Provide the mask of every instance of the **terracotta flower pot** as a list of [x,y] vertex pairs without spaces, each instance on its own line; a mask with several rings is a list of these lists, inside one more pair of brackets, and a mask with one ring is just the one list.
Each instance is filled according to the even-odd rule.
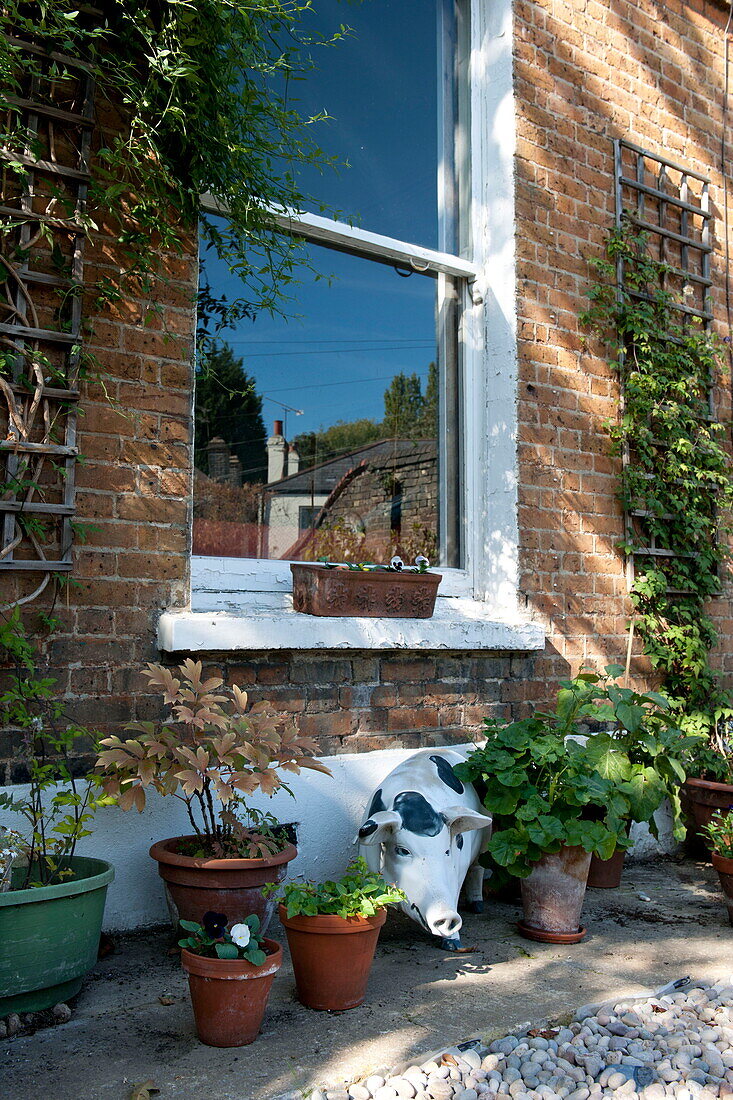
[[709,856],[711,849],[711,842],[702,830],[710,821],[714,812],[719,809],[726,810],[733,804],[733,785],[696,778],[688,778],[682,786],[681,793],[682,803],[688,820],[688,843],[691,850],[700,857]]
[[183,969],[187,972],[197,1034],[202,1043],[218,1047],[242,1046],[253,1042],[258,1034],[274,978],[282,963],[282,947],[274,941],[265,939],[262,946],[268,957],[261,966],[254,966],[245,959],[221,959],[204,957],[182,949],[181,958]]
[[399,573],[391,571],[366,571],[343,568],[328,568],[322,564],[294,563],[290,566],[293,577],[293,606],[296,611],[319,616],[428,618],[433,615],[438,587],[443,575],[432,573]]
[[593,854],[591,858],[587,886],[595,888],[619,888],[626,854],[625,849],[617,849],[609,860],[603,860]]
[[725,897],[730,924],[733,925],[733,858],[724,857],[713,852],[711,857],[713,866],[718,873],[722,890]]
[[373,917],[353,917],[345,919],[335,915],[300,916],[288,918],[285,906],[279,905],[279,917],[286,930],[293,965],[298,999],[308,1007],[320,1010],[345,1010],[358,1006],[365,998],[368,979],[380,930],[386,919],[386,909],[379,910]]
[[582,939],[586,930],[580,927],[580,920],[585,894],[591,856],[579,846],[563,846],[557,854],[545,854],[535,865],[529,877],[520,880],[525,920],[519,924],[520,933],[528,938],[547,942],[570,943]]
[[224,913],[232,924],[254,913],[260,918],[262,933],[266,930],[275,908],[276,899],[263,897],[261,889],[265,884],[281,882],[285,876],[288,863],[298,855],[295,846],[290,844],[281,852],[265,858],[197,858],[181,854],[176,850],[181,842],[197,839],[191,836],[183,836],[158,842],[150,848],[150,856],[157,861],[159,874],[164,881],[172,918],[175,924],[178,920],[189,920],[201,923],[205,913],[209,911]]

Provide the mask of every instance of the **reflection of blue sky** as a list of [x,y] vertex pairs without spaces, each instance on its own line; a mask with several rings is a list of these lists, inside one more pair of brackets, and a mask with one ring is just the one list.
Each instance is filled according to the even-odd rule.
[[[343,22],[355,32],[338,45],[313,51],[319,68],[304,81],[291,84],[290,95],[304,115],[326,110],[334,119],[317,125],[317,139],[324,151],[351,165],[336,172],[303,171],[300,182],[304,190],[364,228],[431,246],[437,245],[436,186],[437,140],[435,5],[429,0],[367,0],[362,4],[315,0],[317,12],[307,26],[328,35]],[[284,414],[277,401],[305,411],[303,416],[286,415],[289,435],[364,416],[382,418],[384,392],[395,373],[419,373],[425,380],[430,360],[435,358],[434,280],[417,275],[402,279],[392,268],[314,247],[310,251],[314,268],[332,279],[316,281],[306,269],[301,272],[302,284],[289,289],[288,320],[262,313],[253,321],[243,321],[224,335],[265,397],[263,411],[267,428]],[[205,271],[215,293],[238,297],[237,280],[209,253],[204,253]]]

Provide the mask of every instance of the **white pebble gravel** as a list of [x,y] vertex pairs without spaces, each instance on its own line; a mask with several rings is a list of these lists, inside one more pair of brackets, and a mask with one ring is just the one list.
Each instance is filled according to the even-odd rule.
[[483,1046],[479,1040],[449,1048],[399,1073],[379,1072],[351,1085],[323,1088],[311,1094],[312,1100],[433,1100],[597,1100],[602,1096],[621,1100],[724,1100],[733,1100],[733,975],[710,985],[699,981],[685,989],[650,998],[583,1007],[569,1027],[549,1027],[506,1036]]

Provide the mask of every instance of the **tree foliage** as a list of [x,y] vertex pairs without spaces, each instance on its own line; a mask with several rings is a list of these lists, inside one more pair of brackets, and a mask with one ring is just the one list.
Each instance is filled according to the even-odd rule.
[[228,344],[219,342],[200,355],[196,374],[195,393],[195,460],[197,468],[208,474],[208,460],[207,445],[213,437],[221,437],[241,463],[243,481],[253,483],[266,481],[267,471],[266,434],[262,411],[262,399],[255,389],[255,380],[245,372],[242,359],[236,356]]

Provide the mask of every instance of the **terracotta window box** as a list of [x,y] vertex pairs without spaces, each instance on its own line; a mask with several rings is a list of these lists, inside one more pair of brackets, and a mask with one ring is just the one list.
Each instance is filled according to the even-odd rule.
[[330,568],[320,564],[292,563],[290,567],[293,577],[293,606],[296,611],[315,616],[389,618],[428,618],[433,615],[437,591],[443,576],[435,573],[409,573],[384,570],[364,571],[340,567]]

